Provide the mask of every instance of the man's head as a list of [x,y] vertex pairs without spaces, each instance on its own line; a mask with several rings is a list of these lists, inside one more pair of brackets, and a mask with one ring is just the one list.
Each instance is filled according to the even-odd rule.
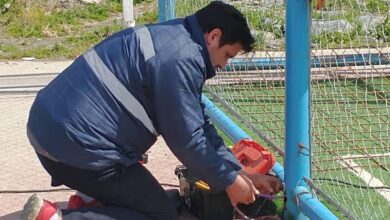
[[221,68],[225,66],[228,59],[234,57],[239,51],[250,52],[253,48],[254,39],[251,33],[245,18],[242,13],[232,6],[219,1],[213,1],[208,5],[195,13],[197,19],[204,34],[207,47],[212,64],[216,68]]

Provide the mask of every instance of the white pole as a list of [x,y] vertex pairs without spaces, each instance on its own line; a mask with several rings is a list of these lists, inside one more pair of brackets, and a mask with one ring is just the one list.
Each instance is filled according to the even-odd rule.
[[133,10],[133,0],[122,0],[123,12],[123,24],[124,28],[130,27],[134,27],[135,25],[134,15]]

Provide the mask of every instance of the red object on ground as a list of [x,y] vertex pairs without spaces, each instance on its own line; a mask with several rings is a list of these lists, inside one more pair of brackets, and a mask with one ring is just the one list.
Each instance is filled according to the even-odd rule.
[[252,140],[246,139],[242,139],[233,146],[232,151],[236,157],[242,165],[244,170],[249,173],[258,173],[267,174],[272,167],[275,163],[275,159],[274,155],[265,148],[256,142]]
[[74,194],[76,195],[71,195],[71,197],[70,197],[67,205],[67,209],[73,209],[86,208],[90,208],[101,207],[102,206],[97,200],[93,199],[93,200],[89,202],[85,202],[82,197],[78,196],[80,195]]
[[34,193],[28,200],[23,209],[21,213],[20,218],[22,220],[43,220],[58,219],[61,214],[61,210],[58,208],[57,204],[55,204],[43,199]]

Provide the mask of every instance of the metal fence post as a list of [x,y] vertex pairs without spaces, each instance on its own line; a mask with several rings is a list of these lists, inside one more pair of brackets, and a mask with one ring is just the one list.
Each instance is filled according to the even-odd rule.
[[162,22],[170,20],[175,18],[175,12],[174,14],[175,8],[175,1],[173,0],[158,0],[158,22]]
[[123,24],[124,28],[130,27],[134,27],[135,26],[135,22],[133,8],[133,0],[122,0],[123,16]]
[[313,195],[307,190],[308,186],[303,178],[310,178],[311,174],[311,154],[310,109],[310,49],[311,5],[311,1],[307,0],[287,0],[286,17],[286,80],[285,133],[285,176],[287,203],[286,217],[291,216],[295,219],[322,219],[333,220],[338,218],[331,212]]

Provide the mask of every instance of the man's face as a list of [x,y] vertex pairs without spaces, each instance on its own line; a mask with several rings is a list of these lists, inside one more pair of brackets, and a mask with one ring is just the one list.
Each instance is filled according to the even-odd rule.
[[242,50],[242,46],[238,43],[231,44],[227,44],[221,47],[219,47],[220,41],[222,34],[221,30],[217,28],[205,34],[205,38],[207,47],[213,67],[217,69],[220,68],[224,68],[227,63],[228,59],[232,58],[236,56],[238,52]]

